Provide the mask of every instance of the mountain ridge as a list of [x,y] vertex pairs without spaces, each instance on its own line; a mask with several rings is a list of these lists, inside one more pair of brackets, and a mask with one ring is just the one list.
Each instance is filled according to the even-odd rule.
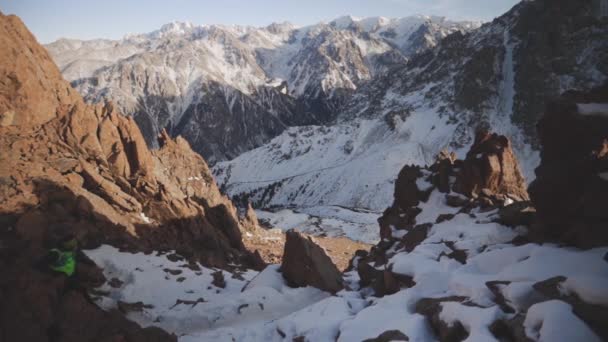
[[[292,128],[263,146],[243,154],[233,160],[216,164],[213,172],[231,196],[252,199],[262,206],[293,205],[307,206],[320,200],[335,205],[381,210],[386,198],[390,198],[392,177],[405,164],[430,165],[442,149],[454,150],[461,159],[473,141],[474,133],[479,126],[491,129],[510,138],[528,183],[534,179],[534,170],[539,162],[535,124],[546,101],[558,96],[568,88],[587,89],[600,85],[608,79],[608,54],[608,43],[603,37],[608,31],[606,20],[594,15],[594,1],[568,2],[535,1],[520,3],[502,16],[466,34],[455,33],[445,38],[435,47],[413,57],[410,61],[374,78],[356,90],[336,120],[338,124],[327,128],[310,126]],[[307,176],[290,178],[301,171],[314,171],[337,164],[345,164],[326,172],[312,172]],[[282,179],[272,184],[254,183],[266,179]]]
[[[410,55],[435,44],[437,40],[455,30],[468,30],[476,24],[451,22],[442,18],[417,16],[385,21],[382,25],[366,31],[352,19],[349,25],[335,21],[297,28],[289,24],[273,24],[260,28],[234,26],[204,25],[198,26],[186,23],[170,23],[148,34],[130,35],[120,41],[59,41],[47,45],[64,74],[87,99],[94,102],[104,98],[111,98],[124,113],[134,116],[149,143],[154,146],[152,137],[164,127],[172,135],[182,135],[213,164],[217,161],[232,158],[269,140],[291,126],[331,123],[350,94],[362,83],[396,63],[405,62]],[[205,141],[205,135],[217,135]]]

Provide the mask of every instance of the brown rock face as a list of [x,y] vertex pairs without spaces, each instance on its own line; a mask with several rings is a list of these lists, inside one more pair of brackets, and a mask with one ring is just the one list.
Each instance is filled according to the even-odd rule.
[[0,340],[15,341],[115,341],[165,341],[177,339],[157,329],[142,329],[118,313],[106,313],[89,301],[85,290],[91,284],[84,275],[92,273],[81,268],[82,260],[78,261],[77,275],[67,284],[65,278],[48,272],[48,267],[38,265],[50,247],[56,247],[58,231],[73,233],[81,246],[92,248],[104,243],[135,251],[172,250],[189,259],[210,266],[225,268],[234,263],[252,266],[255,260],[242,244],[239,221],[233,204],[220,193],[204,160],[182,139],[171,140],[165,133],[160,137],[161,149],[149,151],[134,120],[120,115],[111,104],[87,106],[62,77],[44,49],[35,40],[17,17],[0,15],[0,193],[0,266],[3,270],[0,285]]
[[457,185],[456,190],[468,196],[476,196],[482,193],[507,196],[519,200],[527,200],[529,197],[527,192],[525,180],[521,172],[516,158],[510,145],[510,142],[507,137],[483,131],[479,131],[476,136],[475,141],[462,164],[462,168],[457,177]]
[[311,286],[334,293],[339,291],[343,288],[341,273],[321,247],[316,244],[312,238],[304,236],[297,231],[292,229],[286,233],[286,240],[281,271],[285,279],[293,286]]
[[608,85],[587,93],[571,92],[547,106],[546,113],[537,125],[541,147],[541,163],[535,171],[536,178],[529,188],[531,197],[542,223],[535,231],[541,238],[558,239],[564,242],[582,247],[590,247],[608,244],[608,114],[590,115],[579,114],[577,103],[608,103]]
[[67,109],[66,105],[71,105],[83,102],[76,91],[72,89],[68,82],[64,81],[57,66],[53,63],[46,50],[38,44],[33,36],[17,16],[5,16],[0,13],[2,17],[0,24],[0,44],[2,48],[0,54],[0,126],[17,125],[35,125],[47,122]]
[[43,236],[50,226],[61,224],[79,232],[83,241],[94,243],[120,238],[135,248],[177,248],[211,266],[223,267],[248,256],[241,241],[239,221],[233,204],[220,193],[204,160],[192,150],[186,141],[180,138],[172,141],[164,131],[159,139],[161,147],[158,151],[149,151],[139,129],[133,119],[122,116],[111,104],[93,106],[85,104],[63,79],[44,49],[40,47],[18,18],[2,16],[0,22],[0,38],[6,45],[1,54],[0,71],[18,80],[22,85],[17,92],[10,92],[6,84],[0,84],[0,105],[15,113],[13,122],[4,120],[0,130],[0,146],[3,152],[0,156],[0,214],[13,217],[12,224],[28,225],[18,217],[34,209],[46,215],[47,219],[35,228],[42,233],[22,237]]

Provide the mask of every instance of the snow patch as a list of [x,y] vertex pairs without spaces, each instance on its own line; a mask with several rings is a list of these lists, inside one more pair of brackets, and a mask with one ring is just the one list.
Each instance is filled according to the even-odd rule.
[[573,313],[570,305],[561,301],[555,300],[545,302],[536,304],[529,308],[524,324],[526,335],[535,341],[568,342],[575,341],[600,342],[601,340]]

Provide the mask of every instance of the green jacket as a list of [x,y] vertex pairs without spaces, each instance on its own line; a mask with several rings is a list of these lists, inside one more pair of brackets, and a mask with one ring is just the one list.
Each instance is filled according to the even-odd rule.
[[63,273],[69,276],[73,275],[75,271],[76,264],[75,257],[75,252],[71,251],[62,251],[58,249],[52,249],[50,252],[57,255],[56,259],[50,264],[50,268],[55,271]]

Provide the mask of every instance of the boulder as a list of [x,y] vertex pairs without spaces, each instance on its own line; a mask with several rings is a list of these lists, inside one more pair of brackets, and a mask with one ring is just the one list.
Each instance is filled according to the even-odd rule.
[[328,292],[336,293],[343,288],[343,283],[341,273],[331,260],[324,250],[318,245],[314,241],[311,237],[305,236],[293,229],[286,232],[286,240],[281,268],[283,276],[291,286],[303,287],[304,286],[312,286]]

